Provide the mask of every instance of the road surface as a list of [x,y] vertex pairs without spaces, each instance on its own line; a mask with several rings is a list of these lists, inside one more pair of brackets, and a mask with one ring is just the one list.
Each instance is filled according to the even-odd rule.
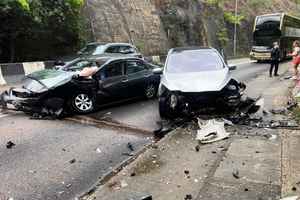
[[[156,100],[145,101],[141,100],[136,100],[130,102],[104,109],[100,111],[83,117],[98,120],[107,120],[114,123],[121,123],[126,128],[106,127],[95,126],[68,120],[32,120],[27,116],[22,113],[0,114],[0,198],[6,199],[11,197],[15,200],[23,199],[60,200],[73,199],[81,193],[86,191],[92,186],[107,172],[113,167],[127,158],[128,154],[133,153],[128,147],[128,143],[132,144],[135,151],[152,142],[153,138],[151,132],[157,128],[156,122],[160,120],[158,113],[158,108]],[[259,75],[263,74],[268,75],[268,64],[246,63],[237,65],[237,70],[233,72],[233,77],[250,84],[248,87],[255,87],[255,78]],[[11,149],[7,149],[6,145],[9,140],[16,144]],[[137,131],[131,131],[126,126],[135,128],[146,131],[140,133]],[[252,88],[249,91],[254,94],[256,89]],[[260,88],[269,87],[266,85],[260,85]],[[72,118],[78,119],[83,118],[76,116]]]

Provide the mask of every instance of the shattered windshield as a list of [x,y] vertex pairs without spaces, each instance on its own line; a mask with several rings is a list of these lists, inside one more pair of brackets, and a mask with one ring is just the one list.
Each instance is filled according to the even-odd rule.
[[209,50],[186,50],[188,51],[183,51],[175,52],[170,55],[168,59],[167,66],[167,72],[172,73],[187,73],[192,72],[209,71],[220,70],[224,68],[224,64],[220,57],[216,52]]
[[[42,85],[47,88],[51,88],[55,86],[64,84],[71,80],[74,73],[57,70],[43,70],[34,73],[27,76],[27,78],[29,78],[40,83]],[[36,89],[36,83],[32,83],[32,85],[28,84],[27,83],[27,87],[35,87]],[[26,88],[28,89],[30,88]]]

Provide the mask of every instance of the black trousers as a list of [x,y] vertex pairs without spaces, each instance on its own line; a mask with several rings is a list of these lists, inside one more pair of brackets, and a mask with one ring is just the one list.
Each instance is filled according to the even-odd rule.
[[273,73],[273,69],[274,71],[274,75],[278,75],[279,61],[277,60],[273,60],[271,62],[270,71],[269,72],[271,77]]

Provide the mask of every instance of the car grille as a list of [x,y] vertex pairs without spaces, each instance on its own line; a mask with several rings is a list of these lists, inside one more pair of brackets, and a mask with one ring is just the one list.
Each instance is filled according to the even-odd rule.
[[220,95],[219,92],[203,92],[199,93],[182,93],[178,95],[185,101],[191,104],[210,104],[214,104],[219,96]]
[[28,91],[21,89],[23,90],[13,89],[12,92],[13,95],[20,98],[27,98],[31,97],[31,94],[27,92]]

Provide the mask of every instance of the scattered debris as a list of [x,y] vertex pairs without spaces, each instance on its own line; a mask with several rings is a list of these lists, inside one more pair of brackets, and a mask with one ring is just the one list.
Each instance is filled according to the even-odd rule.
[[133,145],[129,142],[128,141],[127,147],[130,151],[134,151],[134,149]]
[[195,147],[195,151],[198,152],[200,151],[200,145],[198,145]]
[[128,186],[128,184],[125,180],[121,180],[120,184],[121,188],[124,188]]
[[29,170],[29,173],[34,174],[37,172],[34,170]]
[[76,161],[76,159],[73,159],[69,161],[70,164],[74,164]]
[[153,200],[152,195],[149,195],[145,196],[137,198],[132,198],[128,200],[152,200],[152,198]]
[[246,192],[250,190],[247,188],[245,188],[244,191],[246,191]]
[[10,149],[16,145],[16,144],[11,141],[8,141],[6,145],[6,148],[9,149]]
[[290,196],[292,197],[287,197],[280,199],[283,200],[298,200],[300,198],[297,196]]
[[293,186],[292,191],[297,191],[297,189],[298,188],[294,187]]
[[187,194],[184,199],[185,200],[192,200],[193,198],[191,194]]
[[239,171],[238,170],[234,170],[232,173],[233,177],[237,179],[239,179],[240,178],[239,173]]
[[135,155],[132,153],[125,152],[123,153],[122,154],[122,155],[131,157]]
[[273,114],[282,114],[283,115],[287,113],[287,109],[285,108],[282,108],[278,109],[273,109],[269,111]]
[[189,173],[189,170],[184,170],[184,174],[187,175],[189,175],[190,171]]
[[97,148],[96,151],[98,153],[102,153],[101,149],[99,148]]
[[133,172],[129,175],[132,177],[136,176],[136,174],[137,173]]
[[[205,144],[207,143],[211,143],[225,139],[229,137],[230,133],[226,132],[224,125],[224,122],[218,122],[215,120],[209,120],[207,124],[201,127],[201,126],[200,127],[200,130],[197,131],[197,135],[196,139]],[[201,125],[200,119],[199,121],[198,119],[199,124],[200,126]]]

